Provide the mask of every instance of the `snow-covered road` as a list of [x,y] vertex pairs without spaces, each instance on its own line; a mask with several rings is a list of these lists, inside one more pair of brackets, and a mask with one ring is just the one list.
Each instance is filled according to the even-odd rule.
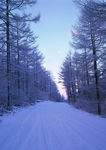
[[101,118],[97,116],[81,111],[74,108],[65,103],[43,102],[33,106],[32,106],[18,112],[7,117],[2,117],[3,120],[0,124],[0,150],[106,150],[106,119]]

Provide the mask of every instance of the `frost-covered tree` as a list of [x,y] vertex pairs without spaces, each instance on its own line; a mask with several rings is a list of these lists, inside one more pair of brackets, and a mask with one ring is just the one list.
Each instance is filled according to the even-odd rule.
[[60,78],[63,82],[63,83],[66,88],[66,92],[68,97],[68,101],[71,102],[75,102],[76,98],[76,85],[75,76],[75,72],[72,60],[71,53],[70,51],[69,53],[65,59],[65,61],[63,63],[62,68],[61,66]]
[[[20,9],[24,6],[25,8],[25,6],[34,4],[36,2],[33,0],[15,0],[17,1],[11,0],[2,0],[4,1],[0,1],[0,19],[1,31],[3,36],[2,37],[2,41],[4,45],[5,43],[5,49],[4,49],[6,52],[6,59],[7,67],[6,65],[7,71],[6,70],[7,82],[8,80],[7,85],[7,90],[8,96],[7,94],[8,100],[8,105],[10,105],[10,95],[11,91],[10,86],[11,66],[11,51],[12,41],[12,37],[11,28],[17,28],[14,25],[14,20],[16,20],[17,18],[16,11],[19,11],[20,14]],[[18,19],[19,21],[26,21],[30,20],[37,21],[38,19],[38,17],[33,18],[29,18],[30,16],[26,14],[19,16]]]
[[[1,1],[0,2],[0,84],[0,104],[5,105],[20,105],[24,103],[32,103],[36,101],[38,99],[45,99],[44,96],[48,97],[49,100],[50,90],[51,88],[51,99],[52,97],[53,99],[54,95],[60,96],[53,80],[48,74],[46,70],[43,66],[43,55],[40,53],[36,44],[37,37],[35,36],[34,35],[30,28],[29,23],[32,22],[36,23],[39,19],[39,15],[34,17],[33,17],[29,14],[25,13],[25,8],[26,8],[36,3],[36,1],[34,0],[3,0]],[[55,91],[53,94],[52,90]],[[49,86],[50,84],[48,83],[53,83]],[[24,12],[23,14],[23,10],[24,8]]]
[[[64,82],[65,87],[66,86],[65,84],[66,80],[69,86],[70,84],[69,88],[68,93],[72,93],[72,85],[73,79],[74,78],[75,95],[77,100],[83,98],[81,99],[85,99],[91,103],[96,106],[98,114],[101,114],[102,110],[102,107],[104,103],[105,98],[106,98],[104,93],[105,93],[106,86],[105,88],[106,78],[106,66],[104,66],[105,62],[106,55],[105,51],[106,51],[106,43],[105,39],[106,34],[105,29],[106,31],[105,23],[106,25],[106,3],[104,2],[96,1],[88,0],[90,1],[81,1],[76,3],[79,4],[81,11],[81,16],[80,16],[78,25],[75,27],[72,33],[73,38],[73,42],[71,45],[75,48],[75,52],[71,59],[71,63],[73,67],[73,73],[74,77],[72,78],[72,75],[70,75],[71,69],[69,69],[70,63],[66,57],[65,63],[66,65],[63,64],[62,69],[62,78]],[[66,70],[68,70],[68,75],[67,74],[63,72],[67,72]]]

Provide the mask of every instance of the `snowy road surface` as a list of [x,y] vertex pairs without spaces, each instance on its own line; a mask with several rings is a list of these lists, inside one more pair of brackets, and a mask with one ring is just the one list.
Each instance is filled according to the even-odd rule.
[[72,107],[67,104],[63,103],[43,102],[31,107],[27,108],[9,116],[2,117],[2,122],[0,122],[0,150],[106,150],[106,119],[101,118],[97,116],[78,110]]

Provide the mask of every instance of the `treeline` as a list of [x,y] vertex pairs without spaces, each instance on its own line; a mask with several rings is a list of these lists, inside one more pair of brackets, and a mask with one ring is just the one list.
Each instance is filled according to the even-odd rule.
[[63,82],[67,92],[68,98],[69,103],[74,103],[77,107],[81,107],[85,109],[90,112],[101,114],[102,114],[106,113],[106,2],[89,0],[90,1],[84,1],[76,2],[77,4],[80,8],[81,14],[79,20],[78,25],[73,28],[72,35],[73,39],[73,43],[71,43],[71,46],[75,48],[75,52],[73,56],[70,51],[69,53],[65,59],[61,69],[60,77]]
[[44,59],[41,53],[40,53],[36,44],[37,37],[34,36],[29,26],[30,22],[37,23],[35,22],[39,21],[40,16],[33,17],[29,14],[22,10],[28,9],[27,8],[36,3],[35,0],[1,0],[0,3],[0,105],[20,105],[24,103],[32,103],[36,101],[38,99],[51,99],[58,100],[60,97],[56,85],[53,80],[50,74],[43,66],[43,59]]

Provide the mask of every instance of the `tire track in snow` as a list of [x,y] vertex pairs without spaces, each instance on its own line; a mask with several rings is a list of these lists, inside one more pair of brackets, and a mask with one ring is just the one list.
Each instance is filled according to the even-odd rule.
[[[105,119],[101,119],[98,117],[79,110],[77,110],[74,108],[69,106],[68,104],[62,103],[44,102],[32,107],[32,106],[28,108],[21,112],[17,112],[14,116],[9,117],[3,120],[0,127],[0,150],[33,150],[84,150],[106,150],[106,141],[105,143],[106,135],[106,126],[105,128],[106,121]],[[101,129],[97,131],[96,132],[97,129]]]

